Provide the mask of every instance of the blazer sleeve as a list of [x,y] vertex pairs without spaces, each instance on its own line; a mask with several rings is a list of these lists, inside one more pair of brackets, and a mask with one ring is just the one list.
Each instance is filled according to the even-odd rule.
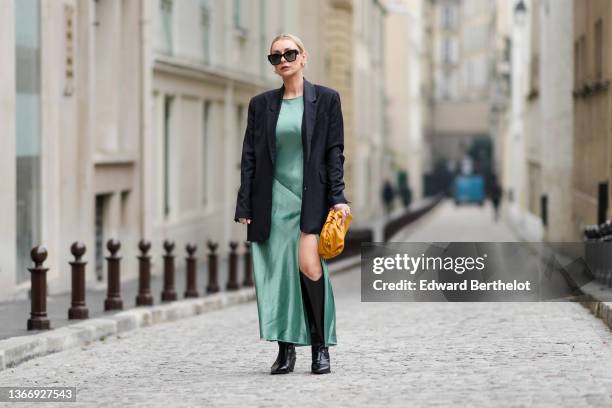
[[239,223],[239,218],[252,218],[252,212],[251,193],[253,180],[255,172],[255,157],[253,136],[255,115],[253,98],[249,103],[248,111],[247,126],[244,137],[241,158],[241,177],[240,175],[241,184],[237,196],[235,215],[234,221]]
[[330,105],[329,131],[326,146],[326,167],[329,185],[327,201],[329,208],[339,203],[351,203],[345,197],[343,192],[345,187],[343,179],[344,174],[343,169],[345,158],[343,154],[344,146],[344,137],[343,120],[340,97],[337,91],[333,96]]

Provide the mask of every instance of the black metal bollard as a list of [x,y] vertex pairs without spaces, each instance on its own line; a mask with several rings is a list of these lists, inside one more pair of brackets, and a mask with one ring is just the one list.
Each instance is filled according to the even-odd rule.
[[33,268],[27,268],[31,273],[31,316],[27,321],[27,330],[47,330],[51,328],[50,323],[47,317],[46,306],[47,287],[46,276],[48,269],[41,266],[46,259],[48,254],[46,248],[39,246],[35,246],[31,252],[31,258],[35,265]]
[[197,290],[197,259],[194,255],[197,249],[196,245],[190,243],[186,245],[186,250],[188,254],[186,258],[186,289],[184,293],[184,297],[189,298],[199,297],[199,294]]
[[161,296],[163,302],[173,301],[177,299],[177,295],[175,289],[174,281],[175,273],[174,256],[172,253],[175,245],[174,242],[165,239],[164,244],[164,248],[166,252],[164,255],[164,287]]
[[120,263],[121,257],[117,256],[117,253],[121,246],[120,242],[114,238],[107,241],[107,247],[111,254],[110,256],[106,258],[108,266],[108,284],[107,297],[105,300],[105,311],[114,310],[119,310],[123,309],[123,304],[120,293]]
[[255,286],[254,285],[252,274],[251,251],[251,245],[249,241],[244,242],[245,249],[244,258],[243,256],[244,264],[244,279],[242,285],[249,287]]
[[152,244],[147,240],[142,239],[139,243],[139,248],[142,254],[138,256],[139,264],[139,291],[136,297],[136,306],[142,306],[153,305],[154,302],[150,287],[151,279],[150,280],[151,257],[147,254]]
[[88,309],[85,300],[86,295],[85,284],[85,266],[87,262],[83,261],[82,258],[86,251],[84,243],[77,241],[72,244],[71,251],[76,260],[70,263],[72,270],[72,295],[71,306],[68,312],[68,319],[88,319]]
[[229,261],[229,272],[228,281],[226,285],[226,290],[236,290],[239,288],[238,279],[238,255],[236,251],[238,246],[238,242],[234,241],[230,241],[229,246],[230,246]]
[[218,256],[215,252],[219,244],[208,239],[207,244],[210,251],[208,258],[209,277],[208,284],[206,288],[206,293],[215,293],[220,290],[218,282]]

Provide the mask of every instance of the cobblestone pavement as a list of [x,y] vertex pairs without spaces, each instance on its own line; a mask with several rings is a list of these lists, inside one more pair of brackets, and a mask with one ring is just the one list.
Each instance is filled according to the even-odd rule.
[[[29,361],[0,373],[0,386],[77,386],[77,402],[69,406],[281,406],[418,406],[555,407],[612,407],[612,333],[577,303],[360,303],[359,270],[355,269],[332,277],[337,309],[337,346],[331,348],[332,374],[318,376],[310,374],[309,348],[298,348],[296,370],[288,375],[269,376],[269,368],[276,356],[277,344],[258,339],[257,307],[253,302],[183,320],[142,329],[76,350],[70,350]],[[437,221],[423,220],[421,228],[464,210],[447,207],[433,213]],[[473,211],[466,207],[466,216]]]
[[489,200],[482,206],[463,204],[456,207],[452,200],[445,200],[433,209],[431,214],[419,220],[395,236],[393,241],[410,241],[417,242],[440,241],[455,241],[476,242],[480,241],[495,242],[507,242],[520,241],[513,234],[510,228],[500,221],[496,223],[493,219],[494,215],[493,208]]

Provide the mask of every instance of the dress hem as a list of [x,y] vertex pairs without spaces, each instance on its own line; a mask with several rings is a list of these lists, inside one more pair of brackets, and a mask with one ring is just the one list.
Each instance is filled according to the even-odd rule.
[[[294,344],[294,345],[299,347],[302,346],[310,346],[313,344],[311,343],[302,343],[288,340],[284,339],[272,338],[268,338],[260,337],[260,340],[266,340],[264,341],[274,342],[281,341]],[[337,342],[335,343],[329,343],[325,346],[336,346]]]

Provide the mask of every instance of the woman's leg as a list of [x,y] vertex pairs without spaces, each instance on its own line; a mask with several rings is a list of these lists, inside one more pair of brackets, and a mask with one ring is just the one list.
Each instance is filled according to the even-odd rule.
[[324,311],[325,293],[323,273],[319,254],[318,253],[318,242],[315,234],[306,234],[302,232],[300,236],[299,251],[300,278],[304,305],[308,315],[312,342],[312,373],[326,373],[330,372],[330,368],[328,348],[325,347],[324,324]]
[[316,234],[309,234],[301,232],[299,244],[299,263],[301,272],[305,274],[309,278],[314,281],[317,281],[322,275],[322,269],[320,261],[320,257],[318,251],[318,243]]

